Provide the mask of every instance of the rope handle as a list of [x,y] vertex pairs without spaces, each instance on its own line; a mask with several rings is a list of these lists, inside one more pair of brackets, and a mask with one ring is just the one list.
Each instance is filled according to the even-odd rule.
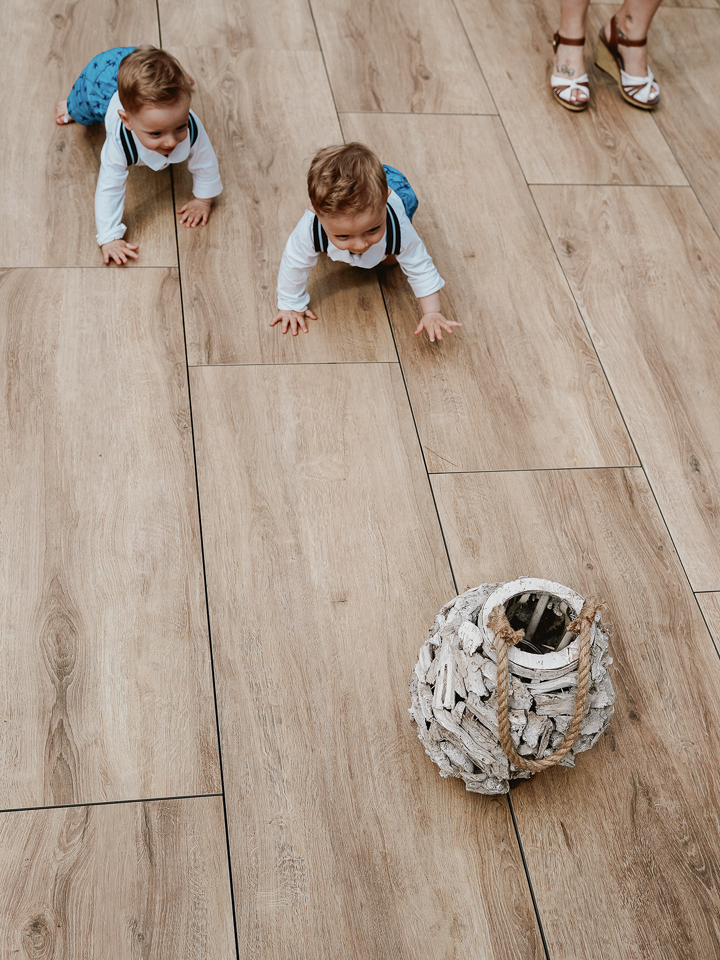
[[497,649],[498,726],[500,742],[508,759],[515,767],[536,773],[556,765],[570,752],[580,731],[584,717],[588,694],[590,674],[591,629],[596,613],[605,605],[592,598],[587,598],[577,619],[571,623],[569,629],[579,635],[579,650],[578,681],[575,707],[571,724],[558,748],[551,756],[538,759],[530,759],[517,754],[510,732],[509,711],[509,690],[508,647],[517,644],[524,636],[524,630],[514,631],[508,621],[504,606],[500,605],[494,608],[488,619],[488,624],[493,632]]

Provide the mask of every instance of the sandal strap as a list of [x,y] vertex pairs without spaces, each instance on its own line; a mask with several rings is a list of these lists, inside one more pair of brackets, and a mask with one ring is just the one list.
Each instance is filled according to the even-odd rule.
[[[556,96],[568,102],[572,102],[571,97],[573,92],[580,89],[585,93],[589,95],[589,82],[588,75],[585,74],[576,80],[567,80],[563,78],[551,75],[550,79],[551,87]],[[579,103],[586,101],[575,101]]]
[[554,51],[556,50],[558,45],[583,46],[585,42],[585,37],[578,39],[568,38],[562,37],[557,31],[553,37],[552,45]]
[[651,103],[650,92],[655,81],[653,73],[648,66],[648,72],[646,77],[636,77],[629,75],[623,70],[621,73],[621,83],[626,94],[632,99],[642,103]]
[[[618,43],[623,46],[628,47],[641,47],[647,45],[647,35],[643,38],[639,40],[633,40],[626,38],[619,38],[617,31],[617,18],[615,14],[611,21],[611,33],[609,43],[612,52],[616,55],[618,54]],[[602,33],[605,34],[603,29]]]

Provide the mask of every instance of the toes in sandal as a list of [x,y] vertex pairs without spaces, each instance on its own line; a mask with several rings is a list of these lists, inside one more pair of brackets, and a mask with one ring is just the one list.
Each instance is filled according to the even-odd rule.
[[[651,98],[651,90],[655,82],[653,73],[648,66],[646,77],[634,77],[625,72],[623,58],[618,49],[617,19],[614,15],[611,21],[610,40],[606,39],[604,27],[601,29],[599,37],[600,41],[596,50],[595,62],[598,67],[615,79],[619,86],[622,97],[629,103],[642,109],[651,110],[659,103],[659,92]],[[620,39],[620,44],[627,47],[640,47],[646,45],[647,37],[640,40]]]
[[[589,101],[588,75],[586,73],[575,80],[557,76],[553,74],[550,78],[551,90],[554,97],[562,106],[571,111],[578,112],[587,108]],[[559,33],[555,33],[553,40],[553,51],[555,52],[559,44],[575,46],[583,46],[586,38],[578,39],[570,39],[562,37]],[[579,100],[572,95],[577,92],[585,92],[585,98]]]

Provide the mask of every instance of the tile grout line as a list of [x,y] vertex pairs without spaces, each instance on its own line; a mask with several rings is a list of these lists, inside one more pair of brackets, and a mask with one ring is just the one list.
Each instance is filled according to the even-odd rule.
[[176,796],[150,797],[143,797],[102,801],[91,801],[62,804],[54,804],[8,808],[0,809],[0,815],[25,812],[30,813],[45,811],[91,807],[105,807],[134,804],[159,803],[173,801],[222,798],[222,793],[207,793]]
[[[458,593],[458,584],[449,549],[424,451],[403,365],[382,282],[376,275],[396,354],[398,367],[402,378],[409,410],[411,415],[432,501],[441,535],[450,572],[456,594]],[[525,856],[511,799],[508,792],[507,801],[511,816],[516,839],[521,857],[546,960],[551,960]],[[323,52],[323,59],[338,118],[344,141],[345,137],[342,122],[336,103]],[[468,42],[496,110],[497,106],[485,78],[472,45]],[[319,34],[313,13],[313,21],[320,44]],[[464,26],[456,9],[456,14],[467,36]],[[311,0],[307,0],[311,8],[312,13]]]
[[[546,959],[551,960],[550,950],[544,930],[538,902],[537,901],[531,876],[510,792],[507,792],[507,803],[511,816],[517,844],[522,860],[527,886],[530,894],[537,925]],[[464,33],[486,87],[497,112],[497,116],[527,188],[528,192],[532,195],[524,171],[517,155],[490,85],[487,80],[475,48],[471,41],[463,19],[457,7],[456,0],[452,0],[453,8]]]
[[378,279],[380,291],[397,357],[397,365],[402,378],[409,410],[411,414],[416,437],[424,469],[444,547],[454,588],[457,594],[459,593],[457,579],[455,574],[445,533],[439,511],[436,498],[427,464],[424,448],[420,435],[417,420],[410,395],[407,380],[398,347],[394,328],[390,318],[385,292],[382,282]]
[[389,116],[407,116],[424,117],[435,116],[444,117],[448,116],[461,117],[497,117],[499,113],[475,112],[457,112],[449,111],[445,112],[429,111],[413,112],[415,111],[383,110],[357,110],[345,110],[339,111],[340,114],[347,115],[359,114],[364,115]]
[[[178,281],[185,356],[185,366],[191,443],[194,469],[198,525],[206,612],[207,638],[210,661],[217,745],[223,812],[229,888],[235,946],[236,960],[240,960],[239,937],[232,864],[225,783],[216,677],[208,589],[208,580],[205,555],[196,448],[190,377],[190,367],[188,361],[187,339],[179,245],[178,222],[174,217],[177,259]],[[171,192],[173,200],[173,211],[176,203],[174,177],[171,167]]]
[[308,9],[310,14],[315,32],[318,45],[318,49],[321,55],[326,75],[327,84],[331,95],[339,127],[344,141],[344,134],[342,134],[342,126],[333,87],[330,78],[327,63],[314,12],[312,5],[312,0],[306,0]]
[[[687,182],[687,186],[693,193],[701,209],[705,215],[713,231],[720,239],[720,227],[715,224],[697,193],[693,181],[683,166],[664,130],[658,121],[656,111],[652,110],[652,119],[656,128],[665,142],[679,168],[683,174]],[[701,8],[694,9],[707,10],[715,9],[716,14],[720,14],[720,9],[716,8]]]
[[[616,394],[594,341],[583,311],[580,307],[577,298],[550,236],[548,228],[537,205],[532,189],[528,186],[528,190],[549,242],[556,260],[565,280],[568,290],[579,316],[611,394],[616,405],[617,410],[643,473],[649,491],[654,501],[663,525],[690,590],[694,594],[693,585],[682,556],[678,548],[649,476],[618,400]],[[720,647],[709,630],[712,643],[720,659]]]
[[[697,593],[715,591],[695,591],[656,494],[636,446],[635,442],[593,339],[564,268],[558,256],[546,225],[538,207],[532,190],[532,186],[581,186],[594,187],[623,186],[639,188],[659,188],[691,190],[715,234],[720,238],[720,227],[716,226],[698,195],[692,179],[686,171],[653,111],[653,122],[666,143],[674,159],[687,182],[683,185],[651,184],[550,184],[530,183],[520,162],[502,116],[498,108],[498,116],[521,173],[561,270],[586,332],[633,448],[656,506],[681,568],[695,600],[717,654],[720,659],[720,643],[716,642],[697,597]],[[469,37],[465,31],[472,50],[485,80],[483,71]],[[464,23],[457,9],[456,0],[452,2],[464,30]],[[497,106],[490,86],[485,79],[493,103]]]
[[[415,414],[409,392],[407,382],[387,304],[383,285],[376,271],[375,278],[380,291],[388,325],[393,342],[396,359],[392,361],[369,361],[375,363],[384,363],[397,365],[402,377],[409,410],[411,414],[418,444],[436,516],[439,526],[448,563],[454,587],[457,593],[457,583],[443,527],[441,522],[436,500],[429,474],[423,446],[420,437]],[[343,141],[345,143],[345,135],[341,118],[337,105],[317,24],[312,5],[312,0],[307,0],[326,72],[326,75]],[[371,113],[375,111],[366,111]]]
[[640,464],[614,464],[610,465],[592,465],[581,467],[554,467],[502,468],[490,469],[443,471],[432,471],[430,476],[482,475],[560,472],[575,472],[615,470],[639,470],[643,468]]

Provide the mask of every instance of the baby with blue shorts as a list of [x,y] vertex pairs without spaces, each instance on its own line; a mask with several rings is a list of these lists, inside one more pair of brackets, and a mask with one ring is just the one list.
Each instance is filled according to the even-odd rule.
[[418,204],[414,191],[401,172],[381,163],[375,154],[362,144],[354,142],[320,149],[311,163],[307,177],[310,205],[288,239],[283,255],[278,278],[278,313],[269,325],[281,324],[282,333],[308,332],[307,319],[316,320],[317,316],[309,309],[308,276],[320,253],[326,253],[330,258],[368,269],[381,265],[399,264],[418,299],[422,317],[414,334],[425,331],[431,342],[442,339],[442,331],[449,332],[460,323],[445,318],[440,311],[440,289],[445,285],[411,221]]
[[222,190],[217,159],[204,127],[190,107],[193,81],[173,56],[152,46],[139,47],[117,47],[95,56],[81,73],[67,100],[56,103],[56,123],[63,124],[74,121],[86,125],[105,122],[106,132],[95,198],[97,237],[106,265],[112,260],[119,265],[138,258],[138,245],[125,242],[126,225],[122,223],[128,170],[131,165],[146,165],[157,171],[186,160],[193,177],[193,198],[178,209],[180,220],[186,227],[204,226],[208,221],[213,200]]

